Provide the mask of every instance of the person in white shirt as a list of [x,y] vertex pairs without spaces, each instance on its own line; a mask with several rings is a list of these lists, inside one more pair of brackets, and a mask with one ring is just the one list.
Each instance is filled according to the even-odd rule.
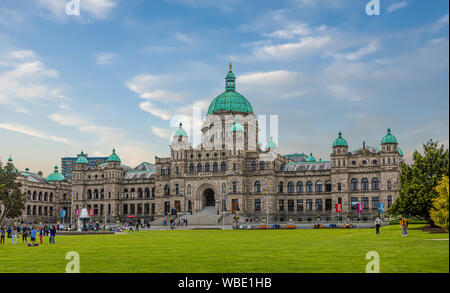
[[382,221],[379,215],[378,215],[375,221],[376,229],[376,234],[380,234],[380,229],[382,222]]

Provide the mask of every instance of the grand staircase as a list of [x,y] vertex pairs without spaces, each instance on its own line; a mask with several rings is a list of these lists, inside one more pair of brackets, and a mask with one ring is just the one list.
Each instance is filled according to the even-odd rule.
[[187,219],[188,223],[188,225],[217,225],[219,220],[222,216],[221,214],[217,214],[216,209],[214,206],[207,206],[200,212],[196,214],[192,215],[184,215],[179,218],[182,219]]

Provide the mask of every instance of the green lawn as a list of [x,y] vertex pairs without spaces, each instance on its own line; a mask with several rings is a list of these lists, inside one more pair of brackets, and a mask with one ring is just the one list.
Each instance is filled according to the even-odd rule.
[[364,257],[368,251],[377,251],[380,256],[380,269],[382,273],[431,272],[449,273],[449,242],[426,240],[431,239],[448,238],[448,234],[430,234],[411,229],[419,225],[411,225],[408,237],[401,237],[399,227],[395,225],[382,228],[382,235],[375,235],[374,229],[332,230],[300,230],[244,231],[222,230],[161,231],[137,232],[119,235],[56,236],[56,245],[49,245],[46,238],[43,246],[35,247],[27,247],[18,240],[20,244],[13,246],[8,238],[6,245],[0,245],[0,272],[65,272],[66,263],[65,254],[70,251],[77,251],[80,256],[80,272],[164,272],[183,273],[206,272],[343,272],[364,273],[367,262]]

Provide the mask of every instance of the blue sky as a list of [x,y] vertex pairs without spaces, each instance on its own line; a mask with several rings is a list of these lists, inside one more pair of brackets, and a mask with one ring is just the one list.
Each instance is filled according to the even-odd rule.
[[176,115],[187,121],[193,104],[203,108],[203,116],[211,100],[223,91],[228,62],[232,61],[237,80],[237,90],[250,101],[256,114],[279,115],[279,145],[281,153],[312,152],[316,158],[328,159],[333,141],[341,130],[352,150],[361,147],[362,141],[377,147],[387,128],[391,128],[407,158],[429,138],[449,145],[449,60],[448,1],[381,0],[381,16],[368,16],[365,12],[366,0],[335,1],[331,0],[226,1],[200,0],[81,0],[80,16],[66,16],[65,6],[70,0],[2,0],[0,4],[0,158],[5,161],[11,154],[18,169],[42,170],[47,175],[63,156],[71,156],[83,150],[91,155],[109,155],[113,146],[124,163],[133,166],[143,161],[154,162],[154,156],[169,155],[169,136],[175,129],[169,120]]

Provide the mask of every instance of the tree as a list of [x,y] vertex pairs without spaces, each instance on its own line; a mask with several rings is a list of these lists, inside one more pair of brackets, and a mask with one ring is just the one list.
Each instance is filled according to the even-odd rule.
[[21,183],[17,181],[17,170],[12,163],[7,163],[4,168],[0,168],[0,208],[1,206],[0,215],[0,224],[4,218],[14,218],[20,216],[25,208],[25,204],[26,198],[25,194],[20,191]]
[[448,176],[449,172],[449,156],[448,149],[444,149],[443,144],[438,148],[438,143],[431,140],[423,144],[424,154],[422,155],[416,150],[413,155],[413,164],[409,165],[404,162],[401,163],[400,181],[401,187],[399,191],[399,197],[388,210],[389,214],[394,215],[414,216],[428,220],[432,224],[433,222],[430,216],[430,211],[433,204],[432,200],[438,196],[436,187],[443,176]]
[[430,212],[431,214],[431,218],[438,226],[442,227],[445,231],[449,232],[449,177],[444,175],[442,179],[436,188],[436,190],[439,194],[437,198],[433,199],[433,207]]

